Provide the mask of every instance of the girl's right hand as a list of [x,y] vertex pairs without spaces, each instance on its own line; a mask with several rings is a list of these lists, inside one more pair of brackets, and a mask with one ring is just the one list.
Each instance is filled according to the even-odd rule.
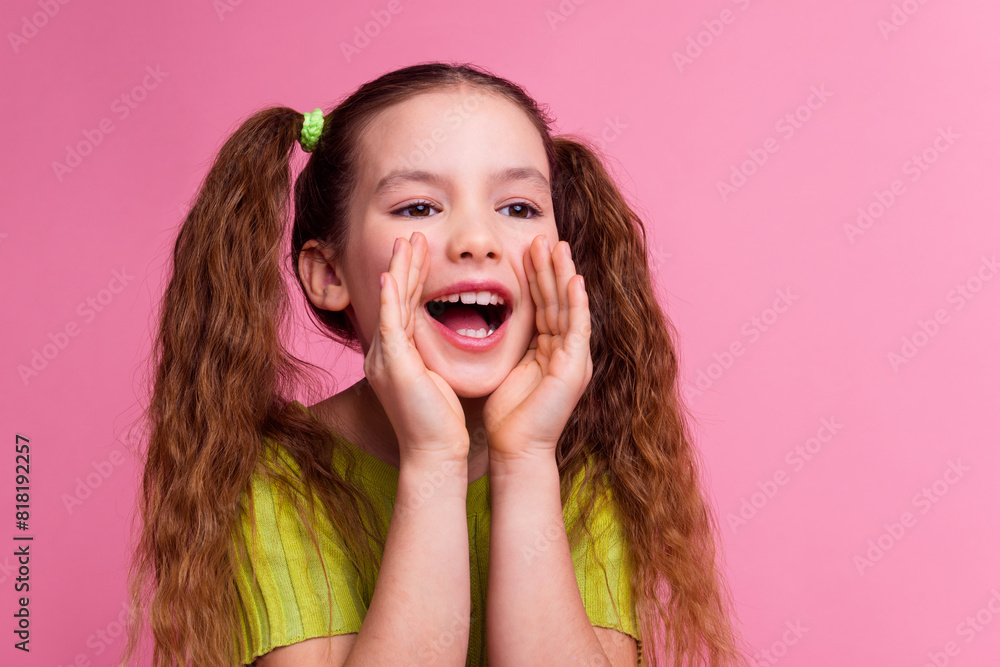
[[425,280],[429,270],[426,239],[422,233],[414,231],[408,242],[400,237],[391,258],[388,273],[381,274],[380,305],[378,324],[364,362],[365,375],[387,414],[398,440],[400,460],[426,456],[466,460],[470,439],[466,428],[465,415],[457,395],[440,375],[427,369],[413,341],[413,334]]

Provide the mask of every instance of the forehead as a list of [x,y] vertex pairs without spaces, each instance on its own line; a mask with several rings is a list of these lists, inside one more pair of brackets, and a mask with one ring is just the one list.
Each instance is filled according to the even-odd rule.
[[486,181],[499,172],[513,168],[536,171],[549,180],[548,160],[540,133],[524,111],[508,99],[478,90],[463,89],[418,94],[381,112],[366,129],[361,138],[361,188],[365,194],[372,195],[378,183],[392,173],[421,171],[443,175],[446,179],[474,178]]

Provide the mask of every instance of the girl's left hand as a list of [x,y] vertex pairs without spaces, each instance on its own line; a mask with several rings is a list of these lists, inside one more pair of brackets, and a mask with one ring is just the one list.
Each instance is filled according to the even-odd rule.
[[524,458],[553,457],[557,443],[570,416],[591,378],[593,365],[590,353],[591,321],[587,295],[582,276],[576,273],[568,242],[559,241],[550,255],[544,236],[539,235],[533,240],[523,260],[532,297],[536,307],[536,333],[522,359],[487,400],[482,411],[492,460],[505,461]]

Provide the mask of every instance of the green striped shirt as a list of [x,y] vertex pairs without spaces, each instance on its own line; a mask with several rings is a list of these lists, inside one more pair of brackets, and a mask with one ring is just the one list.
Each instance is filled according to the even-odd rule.
[[[237,535],[246,553],[250,553],[252,523],[257,535],[256,560],[241,558],[236,567],[236,580],[242,616],[241,631],[248,649],[242,657],[243,665],[279,646],[285,646],[311,638],[359,632],[374,591],[368,589],[353,564],[346,558],[342,539],[337,536],[328,518],[322,517],[322,504],[316,499],[318,525],[313,525],[322,555],[322,560],[290,500],[257,472],[251,480],[254,514],[243,511]],[[585,610],[593,625],[617,629],[639,640],[630,584],[631,571],[623,533],[609,489],[597,499],[594,512],[586,521],[595,539],[590,542],[584,532],[571,557]],[[467,508],[472,606],[467,666],[487,665],[485,646],[485,611],[490,529],[489,474],[468,485]],[[366,491],[388,526],[396,493],[399,470],[338,436],[339,441],[356,454],[355,480]],[[563,510],[567,533],[579,511],[576,501],[583,471],[573,481],[573,490]],[[279,446],[271,449],[295,475],[300,471],[287,451]],[[343,477],[347,466],[343,451],[334,456],[334,470]],[[330,580],[330,596],[324,576],[324,566]]]

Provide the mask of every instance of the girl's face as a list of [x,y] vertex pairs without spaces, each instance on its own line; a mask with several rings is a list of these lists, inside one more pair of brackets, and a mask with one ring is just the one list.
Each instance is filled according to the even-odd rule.
[[[377,330],[381,273],[387,271],[396,237],[407,243],[413,231],[420,231],[427,239],[429,267],[414,328],[414,342],[428,369],[441,375],[460,397],[479,397],[491,394],[523,356],[535,332],[535,308],[524,269],[525,256],[534,237],[544,235],[551,249],[559,241],[552,207],[548,163],[540,135],[523,111],[506,99],[476,91],[422,93],[385,111],[362,136],[360,181],[352,205],[348,248],[337,271],[350,301],[347,311],[361,337],[366,354]],[[430,300],[457,294],[485,291],[504,298],[507,316],[500,329],[490,335],[491,319],[505,308],[462,307],[463,297],[456,306],[428,305]]]

